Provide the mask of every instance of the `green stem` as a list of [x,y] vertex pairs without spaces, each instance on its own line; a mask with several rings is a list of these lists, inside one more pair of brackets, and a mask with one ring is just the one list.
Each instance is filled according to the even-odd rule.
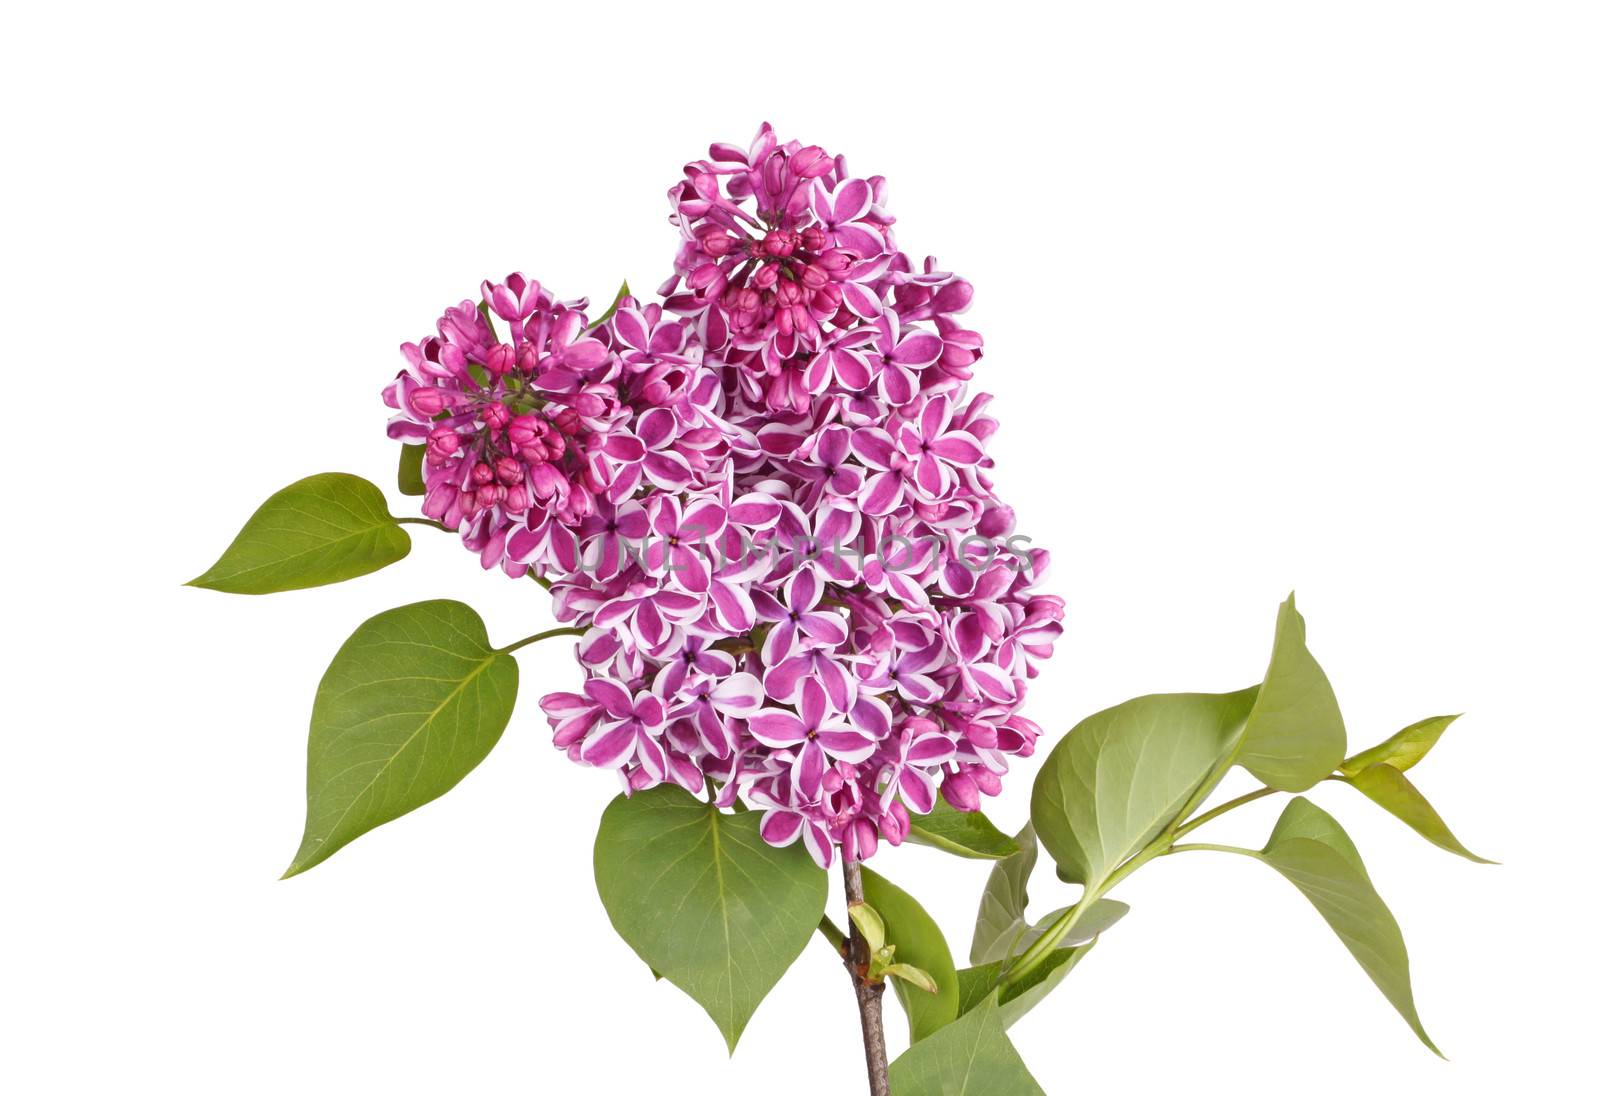
[[1228,846],[1191,843],[1179,846],[1174,844],[1178,838],[1200,826],[1240,806],[1274,793],[1276,789],[1263,787],[1219,805],[1160,836],[1138,854],[1124,863],[1093,887],[1087,887],[1080,901],[1068,910],[1022,953],[1015,963],[1000,979],[1002,985],[1015,984],[1045,961],[1076,924],[1086,910],[1124,879],[1146,863],[1170,852],[1202,849],[1234,852],[1252,856],[1258,855],[1255,851]]
[[441,522],[426,518],[404,517],[393,518],[398,524],[412,524],[428,526],[443,531],[450,532],[449,528]]
[[496,649],[496,653],[508,654],[537,641],[563,635],[582,635],[586,629],[575,627],[557,627],[524,638],[506,647]]
[[1086,887],[1084,895],[1022,953],[1013,967],[999,979],[1002,986],[1015,984],[1045,961],[1091,906],[1129,875],[1149,861],[1164,853],[1170,845],[1171,837],[1161,837],[1111,873],[1103,880],[1092,887]]
[[1256,858],[1260,858],[1260,853],[1256,850],[1227,845],[1194,842],[1190,843],[1173,845],[1166,849],[1162,855],[1191,851],[1205,851],[1226,852]]
[[1275,793],[1277,789],[1263,787],[1224,803],[1192,819],[1172,832],[1174,838],[1180,837],[1219,816],[1240,806]]
[[816,929],[837,953],[844,956],[847,943],[847,938],[840,928],[824,913]]

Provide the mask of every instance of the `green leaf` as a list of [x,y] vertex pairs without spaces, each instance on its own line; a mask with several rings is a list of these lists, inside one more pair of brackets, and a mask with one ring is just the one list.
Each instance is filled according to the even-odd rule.
[[603,325],[614,316],[623,299],[629,296],[631,292],[626,279],[621,285],[610,306],[600,317],[589,324],[585,331],[594,331]]
[[1003,959],[1011,952],[1011,943],[1021,928],[1026,927],[1027,885],[1038,859],[1037,842],[1031,822],[1019,832],[1014,840],[1018,851],[993,865],[981,899],[969,955],[971,963],[980,964]]
[[949,1024],[929,1038],[910,1047],[891,1064],[889,1074],[890,1087],[895,1096],[1042,1096],[1044,1092],[1032,1076],[1004,1031],[999,1007],[992,994],[955,1022]]
[[1402,772],[1386,763],[1376,763],[1363,768],[1346,781],[1369,798],[1439,847],[1477,863],[1488,864],[1496,863],[1469,852],[1453,834],[1432,806]]
[[939,990],[938,984],[928,972],[904,963],[895,963],[884,967],[881,973],[884,977],[892,977],[908,983],[913,987],[925,993],[937,994]]
[[917,967],[931,974],[940,992],[932,995],[896,981],[894,988],[908,1016],[911,1042],[926,1038],[957,1017],[959,1009],[959,991],[954,962],[942,933],[932,918],[914,898],[870,869],[862,869],[864,897],[884,921],[886,945],[893,947],[895,960]]
[[187,585],[240,594],[261,594],[320,586],[372,573],[408,555],[411,539],[389,513],[381,490],[363,478],[341,473],[326,473],[305,478],[275,493],[254,513],[220,559],[206,572]]
[[1317,909],[1372,980],[1430,1050],[1440,1053],[1424,1030],[1414,1004],[1407,951],[1398,924],[1373,887],[1359,855],[1347,834],[1331,816],[1304,798],[1297,797],[1288,804],[1260,856],[1293,883]]
[[427,492],[422,473],[422,465],[427,446],[418,444],[401,445],[397,477],[399,493],[409,496],[422,496]]
[[1293,593],[1280,607],[1273,650],[1267,673],[1246,724],[1242,746],[1236,761],[1268,786],[1285,791],[1303,791],[1323,779],[1339,765],[1346,748],[1345,728],[1330,682],[1305,645],[1305,621],[1296,609]]
[[1408,726],[1378,745],[1358,753],[1342,763],[1340,770],[1348,775],[1353,775],[1372,765],[1386,764],[1399,771],[1404,772],[1422,760],[1459,715],[1430,717]]
[[338,651],[319,685],[312,712],[307,769],[307,815],[302,843],[284,877],[295,875],[319,863],[357,837],[432,800],[451,789],[486,756],[499,739],[509,719],[517,692],[518,672],[515,659],[490,647],[482,620],[465,604],[443,600],[417,603],[381,613],[361,625]]
[[[1123,918],[1131,909],[1126,903],[1102,897],[1093,903],[1057,944],[1058,948],[1078,946],[1092,941]],[[1050,927],[1071,910],[1070,906],[1053,910],[1031,924],[1025,922],[1016,934],[1014,944],[1007,945],[1015,949],[997,957],[1003,959],[1008,955],[1020,953],[1035,942]]]
[[941,795],[928,815],[912,815],[908,839],[914,843],[934,847],[969,859],[999,859],[1012,855],[1018,848],[1016,842],[1002,832],[979,811],[964,812],[952,807]]
[[[1003,1026],[1008,1029],[1030,1011],[1062,981],[1095,944],[1091,941],[1076,946],[1059,948],[1018,982],[1001,988],[998,999]],[[962,1003],[981,1002],[998,984],[1004,965],[999,961],[962,969],[957,972]]]
[[877,952],[885,946],[886,941],[884,924],[880,915],[866,902],[850,904],[847,910],[849,918],[866,942],[870,951]]
[[[1037,860],[1037,845],[1030,824],[1017,835],[1019,851],[994,865],[982,897],[969,960],[976,965],[998,962],[1020,953],[1036,940],[1065,910],[1055,910],[1032,925],[1026,918],[1027,884]],[[1089,942],[1125,915],[1129,907],[1115,900],[1101,899],[1083,915],[1058,946],[1071,947]]]
[[1231,757],[1256,690],[1252,688],[1229,694],[1160,694],[1137,698],[1088,717],[1072,729],[1050,753],[1034,782],[1030,819],[1039,839],[1057,863],[1059,876],[1092,891],[1127,858],[1139,852],[1169,824],[1194,805],[1191,801],[1215,780]]
[[594,860],[598,891],[615,930],[648,965],[700,1003],[720,1029],[731,1052],[759,1004],[801,952],[822,918],[827,894],[827,879],[799,844],[775,849],[759,837],[760,813],[724,814],[675,786],[665,785],[617,798],[606,809],[596,838]]

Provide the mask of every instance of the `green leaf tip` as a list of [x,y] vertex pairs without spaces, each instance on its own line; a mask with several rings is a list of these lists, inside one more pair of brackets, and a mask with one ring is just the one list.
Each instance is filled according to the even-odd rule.
[[800,844],[776,848],[761,840],[759,813],[725,814],[671,784],[615,798],[604,812],[594,846],[595,881],[603,905],[615,930],[643,961],[700,1005],[718,1027],[730,1055],[757,1007],[807,945],[824,913],[828,880]]
[[1356,754],[1341,763],[1339,771],[1352,776],[1373,764],[1383,763],[1403,772],[1418,764],[1438,742],[1446,730],[1461,716],[1457,714],[1429,717],[1407,726],[1377,745]]
[[1292,591],[1279,608],[1270,662],[1247,721],[1237,762],[1270,787],[1292,792],[1306,791],[1340,765],[1346,749],[1345,726],[1330,681],[1306,646],[1306,627]]
[[1296,796],[1286,806],[1260,856],[1302,892],[1425,1046],[1444,1058],[1423,1027],[1414,1002],[1407,949],[1397,922],[1374,888],[1353,842],[1334,818],[1307,799]]
[[343,473],[323,473],[300,480],[271,495],[254,513],[214,565],[184,585],[230,593],[256,595],[322,586],[369,574],[404,558],[411,549],[411,538],[389,512],[382,492],[367,480]]
[[288,878],[316,866],[356,838],[443,795],[475,768],[497,743],[510,717],[518,686],[517,662],[490,647],[482,619],[464,603],[443,600],[417,603],[383,612],[363,623],[336,653],[321,681],[313,707],[307,757],[307,811],[302,841],[283,877]]

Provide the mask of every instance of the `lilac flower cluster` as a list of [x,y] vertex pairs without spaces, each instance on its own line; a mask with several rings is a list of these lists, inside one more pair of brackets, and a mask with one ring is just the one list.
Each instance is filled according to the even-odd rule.
[[543,697],[556,744],[576,761],[618,771],[628,790],[671,781],[727,807],[739,799],[765,812],[760,832],[775,846],[802,840],[818,863],[870,857],[881,838],[897,845],[939,794],[964,811],[998,791],[1010,757],[1031,754],[1039,729],[1019,713],[1028,682],[1060,633],[1061,599],[1033,592],[1049,560],[1014,537],[1014,513],[993,494],[984,444],[997,428],[985,395],[965,396],[983,341],[957,319],[973,297],[969,282],[898,250],[881,177],[852,177],[842,156],[777,138],[763,125],[749,150],[717,143],[669,193],[682,244],[658,304],[626,296],[603,322],[589,323],[585,300],[561,301],[519,274],[446,312],[435,336],[403,347],[409,366],[386,391],[393,437],[424,446],[425,513],[459,532],[485,565],[548,583],[559,620],[585,628],[576,652],[587,676],[581,690]]

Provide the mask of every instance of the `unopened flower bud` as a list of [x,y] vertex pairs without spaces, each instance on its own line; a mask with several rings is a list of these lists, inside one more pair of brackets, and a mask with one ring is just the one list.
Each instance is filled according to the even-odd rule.
[[852,260],[848,254],[838,248],[831,248],[817,256],[815,263],[831,275],[843,274],[850,266]]
[[969,812],[978,810],[980,805],[980,794],[979,787],[970,774],[963,772],[947,776],[940,787],[946,800],[958,810]]
[[422,386],[411,390],[408,399],[410,410],[420,418],[431,418],[441,412],[446,407],[446,398],[439,389],[429,386]]
[[796,244],[796,239],[794,234],[782,229],[775,229],[768,232],[764,238],[763,243],[767,254],[779,258],[785,258],[793,254]]
[[707,226],[697,237],[701,247],[707,254],[715,258],[723,257],[731,251],[736,241],[734,237],[713,226]]
[[834,164],[833,159],[822,148],[813,145],[802,148],[789,157],[788,166],[793,173],[803,179],[813,179],[826,174],[833,169]]
[[516,363],[516,349],[506,344],[495,344],[489,348],[484,357],[483,366],[492,375],[498,377],[510,371]]
[[512,410],[503,403],[496,402],[486,406],[482,413],[482,418],[486,426],[492,431],[497,433],[506,427],[512,418]]

